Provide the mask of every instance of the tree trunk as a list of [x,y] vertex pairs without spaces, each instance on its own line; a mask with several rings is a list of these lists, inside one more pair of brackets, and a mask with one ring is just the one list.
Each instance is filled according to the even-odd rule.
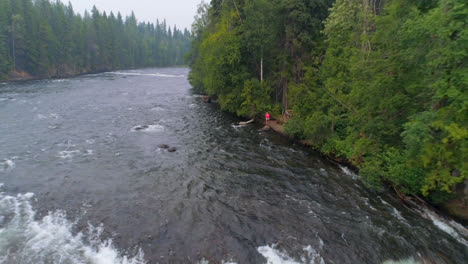
[[263,55],[261,58],[261,64],[260,69],[261,67],[260,72],[260,79],[262,83],[263,81]]
[[16,57],[15,52],[16,54],[15,49],[15,39],[14,34],[13,32],[12,43],[13,63],[13,69],[16,70]]
[[287,82],[285,82],[283,88],[282,103],[283,109],[284,111],[288,110],[288,97],[287,99],[288,87]]

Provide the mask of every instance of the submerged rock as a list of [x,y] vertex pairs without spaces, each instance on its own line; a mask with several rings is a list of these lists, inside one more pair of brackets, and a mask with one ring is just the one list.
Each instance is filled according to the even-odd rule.
[[177,148],[176,147],[172,147],[166,144],[161,144],[157,147],[159,147],[159,149],[164,149],[168,151],[169,152],[173,152],[177,151]]

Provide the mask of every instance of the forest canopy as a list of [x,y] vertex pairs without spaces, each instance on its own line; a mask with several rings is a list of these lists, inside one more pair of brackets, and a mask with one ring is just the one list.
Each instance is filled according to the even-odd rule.
[[284,110],[292,110],[292,118],[286,125],[287,132],[296,138],[309,140],[322,152],[346,159],[359,168],[362,180],[368,185],[378,190],[387,184],[405,194],[424,197],[437,204],[451,197],[454,186],[468,179],[468,2],[464,0],[270,0],[212,0],[210,4],[201,3],[193,28],[192,50],[188,57],[191,69],[189,80],[196,90],[218,97],[221,109],[251,118],[270,110],[278,117]]
[[165,21],[153,23],[138,22],[134,13],[124,19],[120,14],[101,12],[94,6],[90,12],[86,12],[82,15],[75,13],[71,4],[65,5],[59,1],[39,0],[0,0],[0,79],[7,79],[12,73],[21,72],[37,78],[44,77],[56,77],[111,70],[141,67],[166,66],[180,65],[184,64],[184,56],[190,48],[190,32],[186,29],[182,31],[176,27],[167,26]]

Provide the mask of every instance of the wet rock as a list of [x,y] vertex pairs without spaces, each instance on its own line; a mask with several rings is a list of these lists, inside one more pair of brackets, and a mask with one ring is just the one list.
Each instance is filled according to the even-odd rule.
[[162,144],[158,146],[159,148],[164,149],[169,149],[170,147],[170,146],[166,144]]
[[457,219],[467,226],[468,222],[468,180],[465,180],[464,182],[456,185],[453,192],[455,193],[455,198],[446,202],[441,205],[441,208],[453,217]]
[[147,125],[141,125],[143,126],[138,126],[134,128],[134,130],[139,131],[140,130],[147,129],[150,127]]
[[267,125],[265,126],[260,130],[266,132],[267,132],[271,130],[271,127]]
[[169,153],[170,152],[174,152],[177,151],[177,148],[173,147],[167,149]]
[[211,99],[212,100],[210,96],[203,96],[202,99],[203,102],[207,103],[211,103]]

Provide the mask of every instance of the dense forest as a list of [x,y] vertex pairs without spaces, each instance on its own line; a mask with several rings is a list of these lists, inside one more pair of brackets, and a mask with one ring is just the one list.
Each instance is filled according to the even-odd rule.
[[189,79],[196,90],[216,96],[222,109],[247,117],[259,116],[268,110],[278,117],[286,110],[292,110],[292,118],[285,125],[286,131],[296,138],[308,140],[323,153],[346,159],[359,168],[361,180],[377,190],[390,186],[407,195],[423,197],[437,204],[452,197],[454,185],[468,179],[468,2],[464,0],[226,0],[212,0],[210,4],[201,4],[193,26],[192,50],[188,57],[191,68]]
[[101,13],[93,6],[91,13],[85,12],[82,16],[74,12],[71,4],[65,5],[59,1],[39,0],[0,0],[0,79],[13,79],[19,77],[51,77],[66,76],[84,73],[140,67],[181,65],[184,63],[184,55],[190,48],[190,33],[186,28],[183,32],[175,27],[168,27],[165,21],[153,23],[138,23],[133,13],[124,19],[119,12],[118,15]]

